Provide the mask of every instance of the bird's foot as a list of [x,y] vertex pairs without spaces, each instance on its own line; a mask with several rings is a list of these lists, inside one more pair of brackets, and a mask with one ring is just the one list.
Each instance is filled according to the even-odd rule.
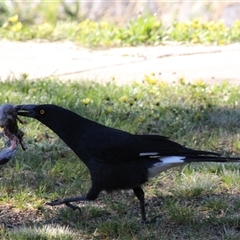
[[80,213],[81,215],[82,213],[81,208],[75,205],[70,204],[72,203],[67,202],[64,204],[68,207],[69,207],[74,211],[78,209]]
[[63,204],[65,204],[65,201],[59,200],[55,200],[51,202],[47,202],[46,205],[55,206]]
[[149,220],[142,221],[142,223],[147,224],[153,224],[157,222],[157,219],[161,217],[161,215],[157,215],[159,216],[156,216],[153,218]]
[[64,204],[69,207],[73,210],[77,210],[77,208],[80,212],[81,214],[81,210],[80,207],[76,206],[77,205],[73,205],[69,202],[83,201],[87,201],[86,197],[84,196],[79,196],[81,197],[67,198],[61,200],[57,200],[50,202],[46,203],[46,205],[55,206],[59,205]]
[[68,202],[60,200],[56,200],[51,202],[49,202],[45,204],[51,206],[55,206],[59,205],[64,204],[68,207],[70,207],[73,211],[74,209],[74,211],[78,209],[81,214],[81,208],[75,205],[70,204],[70,202]]
[[81,208],[75,205],[73,205],[68,202],[66,202],[65,205],[69,207],[73,210],[74,210],[74,211],[78,209],[81,215]]

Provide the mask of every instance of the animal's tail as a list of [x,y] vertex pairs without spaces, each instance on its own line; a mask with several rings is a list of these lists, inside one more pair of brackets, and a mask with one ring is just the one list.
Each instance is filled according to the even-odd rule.
[[175,156],[159,157],[159,161],[165,163],[183,163],[200,162],[213,162],[217,163],[224,162],[240,162],[240,157],[231,157],[213,156],[194,156],[188,155],[190,156]]
[[188,156],[183,158],[184,162],[240,162],[240,157],[230,157],[214,156]]

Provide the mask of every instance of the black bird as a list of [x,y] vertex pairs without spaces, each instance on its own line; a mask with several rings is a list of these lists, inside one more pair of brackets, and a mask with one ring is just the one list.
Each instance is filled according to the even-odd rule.
[[19,105],[15,107],[19,115],[36,119],[44,124],[56,133],[75,153],[85,164],[89,169],[91,176],[92,186],[86,195],[58,200],[48,203],[52,206],[64,204],[75,210],[79,208],[69,203],[79,201],[91,201],[96,199],[101,191],[111,192],[115,190],[128,189],[132,189],[134,193],[140,202],[141,216],[143,221],[146,221],[144,201],[144,193],[141,186],[151,178],[164,171],[170,168],[192,162],[230,162],[239,161],[240,158],[222,157],[217,153],[208,151],[195,150],[188,148],[168,139],[167,137],[158,135],[136,135],[108,127],[80,116],[71,111],[58,106],[49,104],[43,105],[28,105]]

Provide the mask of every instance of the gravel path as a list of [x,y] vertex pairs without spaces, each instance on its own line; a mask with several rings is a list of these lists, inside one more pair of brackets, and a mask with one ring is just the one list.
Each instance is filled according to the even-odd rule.
[[173,82],[184,76],[187,81],[193,81],[201,79],[209,83],[218,83],[227,79],[230,83],[235,84],[240,83],[240,44],[235,44],[224,46],[183,45],[175,44],[169,44],[165,46],[147,47],[136,47],[114,48],[103,50],[92,50],[81,47],[71,42],[14,42],[3,40],[0,43],[0,78],[3,80],[9,77],[19,78],[21,74],[28,74],[30,79],[35,79],[54,75],[64,80],[72,80],[81,81],[82,79],[101,82],[107,82],[115,78],[119,84],[126,84],[136,80],[141,81],[145,75],[154,72],[161,80]]

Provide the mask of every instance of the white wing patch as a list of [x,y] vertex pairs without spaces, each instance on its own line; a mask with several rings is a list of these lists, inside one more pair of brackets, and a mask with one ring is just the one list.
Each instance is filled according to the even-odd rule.
[[158,154],[158,152],[143,152],[145,153],[140,153],[139,156],[153,156]]
[[186,163],[184,161],[185,157],[181,156],[169,156],[167,157],[163,157],[159,158],[159,162],[156,163],[152,165],[152,167],[148,169],[148,178],[152,178],[159,174],[160,173],[169,169],[173,167],[175,167]]
[[167,157],[163,157],[159,158],[160,161],[164,163],[179,163],[184,162],[185,157],[181,156],[169,156]]

